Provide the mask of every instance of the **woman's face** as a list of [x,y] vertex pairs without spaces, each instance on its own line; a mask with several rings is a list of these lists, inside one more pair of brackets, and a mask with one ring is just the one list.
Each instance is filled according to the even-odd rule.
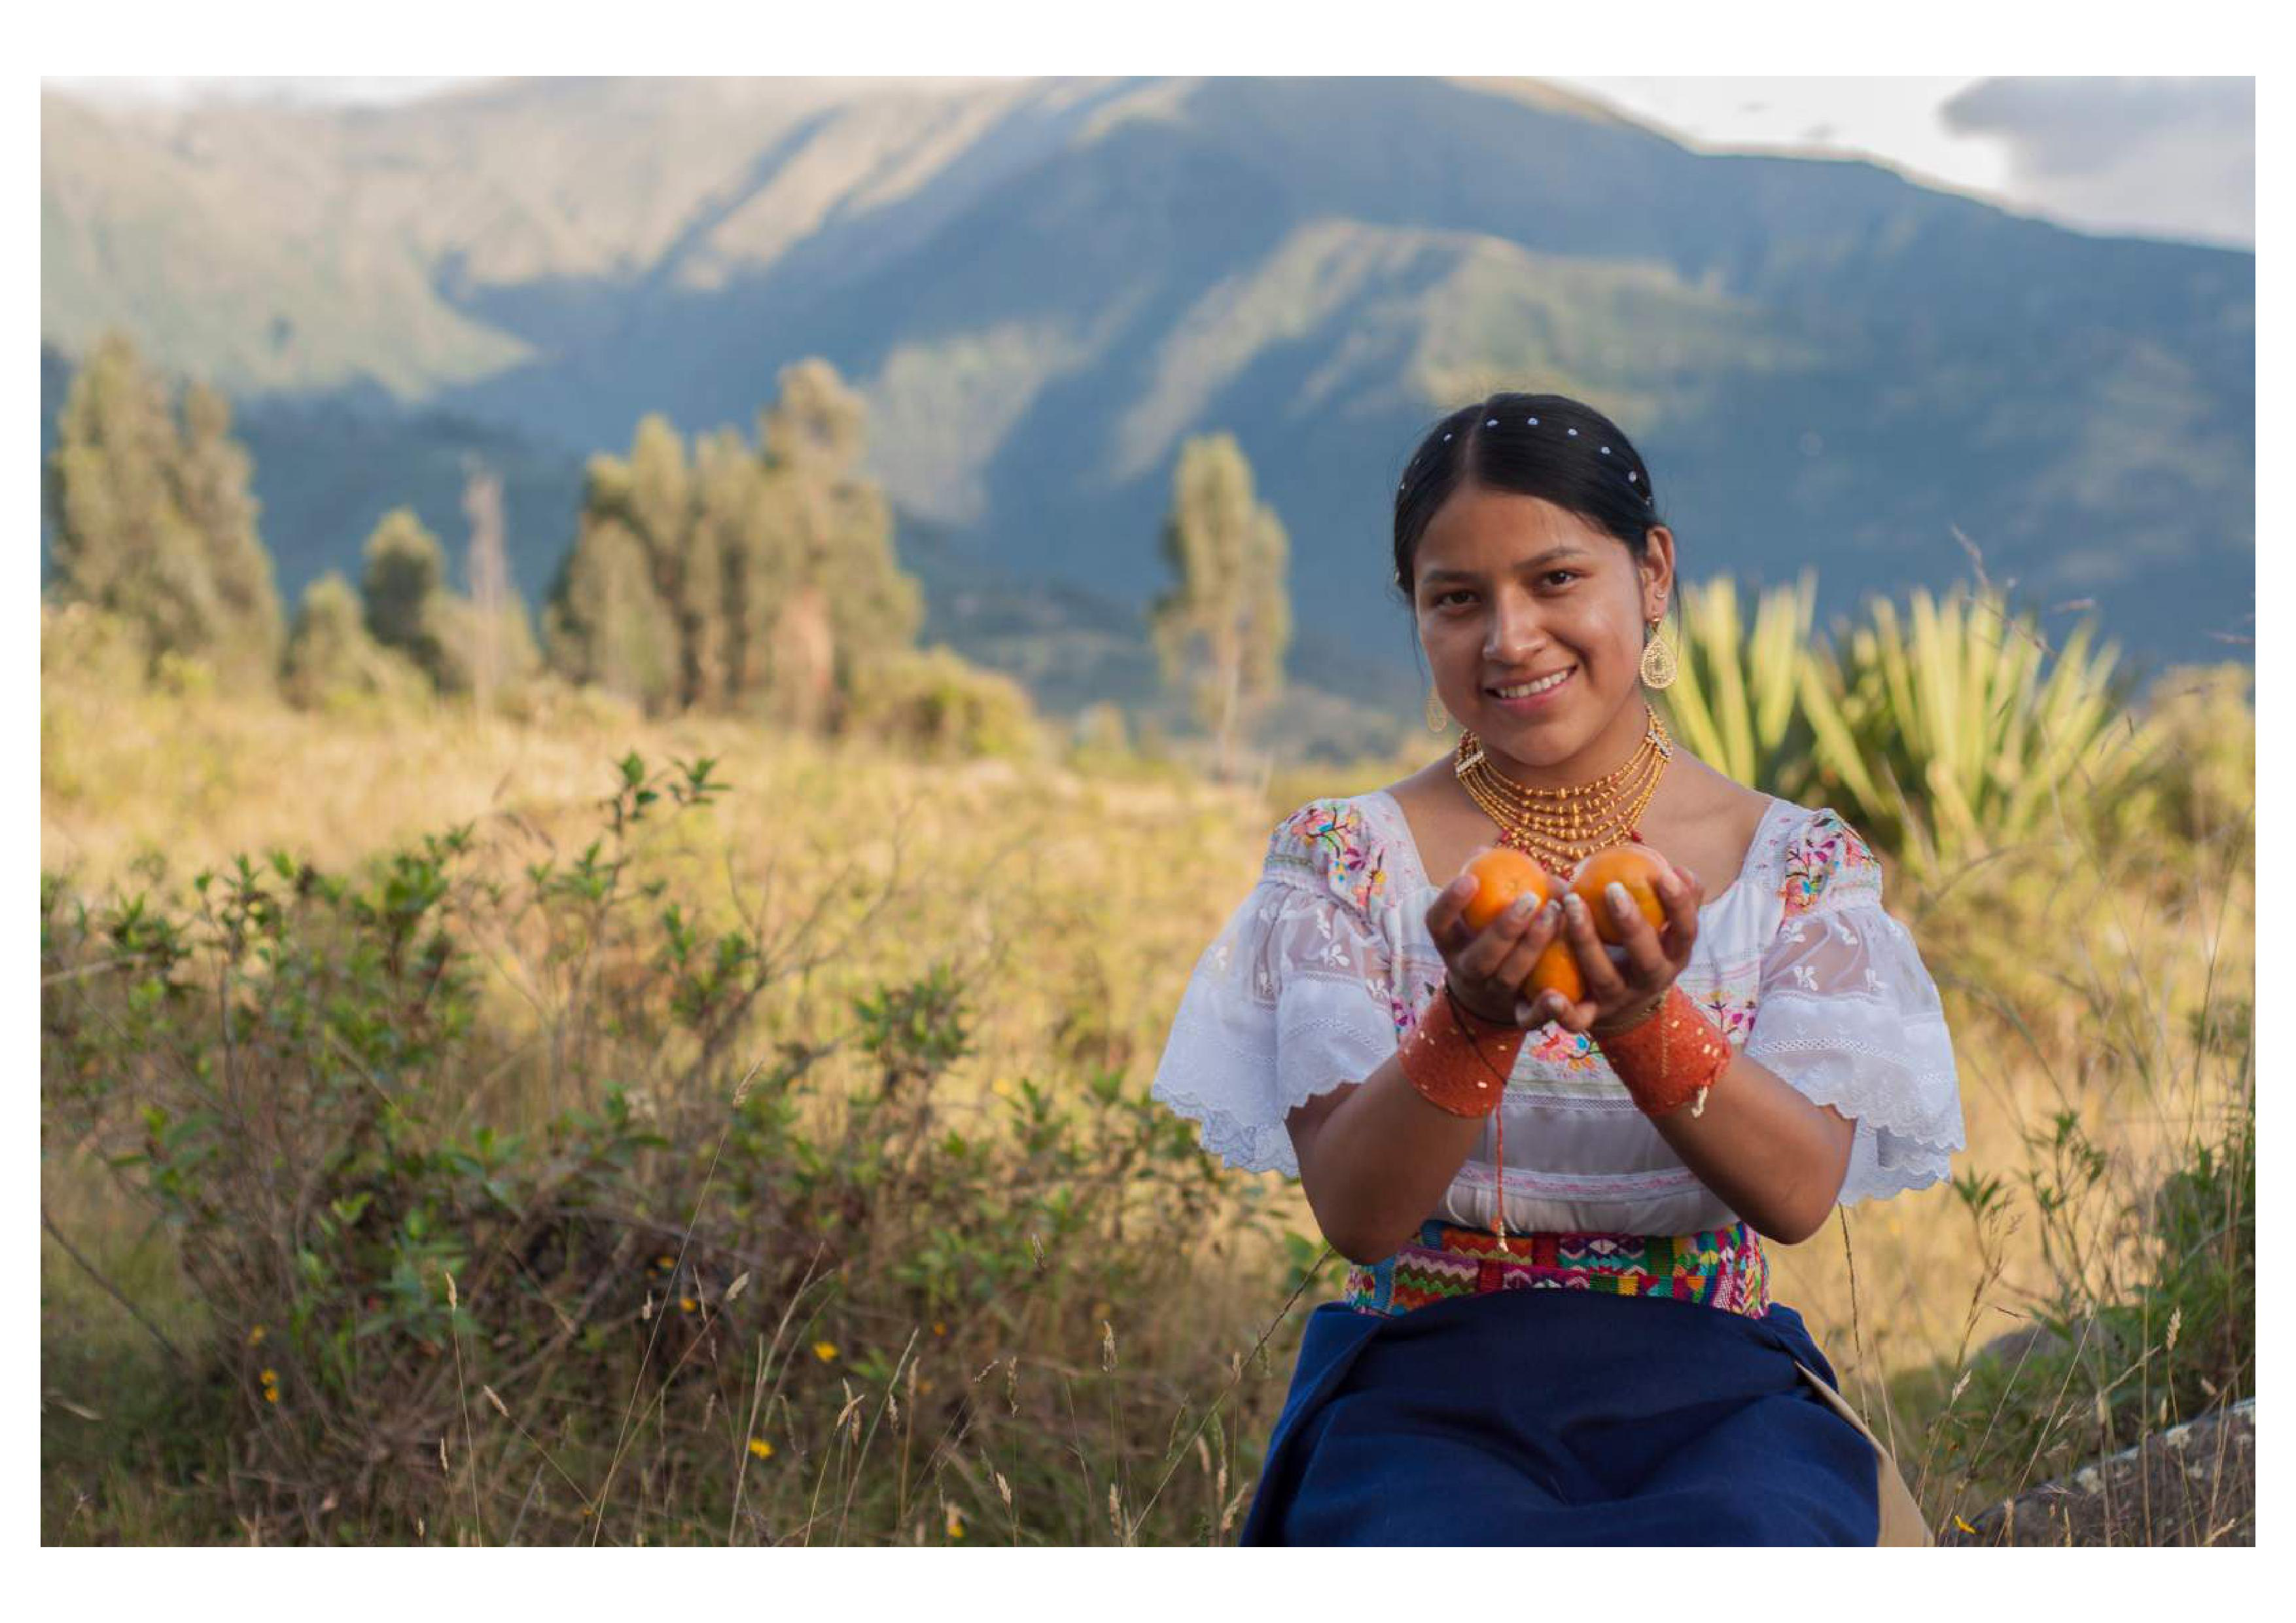
[[[1578,782],[1580,758],[1600,762],[1592,772],[1607,771],[1633,747],[1646,725],[1638,698],[1645,627],[1662,612],[1672,574],[1672,537],[1663,527],[1652,527],[1643,564],[1611,534],[1545,499],[1496,490],[1469,481],[1452,495],[1425,529],[1414,557],[1414,598],[1418,631],[1439,697],[1451,714],[1477,734],[1497,766],[1529,781]],[[1562,679],[1540,694],[1510,700],[1493,691],[1558,676]]]

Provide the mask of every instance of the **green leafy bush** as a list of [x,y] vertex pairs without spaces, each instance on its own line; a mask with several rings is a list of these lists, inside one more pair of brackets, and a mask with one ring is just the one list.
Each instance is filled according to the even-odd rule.
[[848,725],[853,730],[939,760],[985,757],[1029,758],[1039,753],[1042,744],[1032,703],[1024,687],[1008,676],[972,665],[945,647],[937,646],[920,653],[900,652],[858,669]]
[[[54,873],[42,881],[43,1121],[51,1151],[86,1144],[168,1225],[205,1329],[175,1370],[176,1491],[214,1537],[252,1525],[274,1538],[843,1542],[961,1538],[968,1527],[1026,1539],[1209,1537],[1223,1508],[1160,1491],[1199,1452],[1229,1500],[1228,1432],[1211,1420],[1243,1371],[1205,1346],[1201,1325],[1143,1327],[1136,1374],[1119,1359],[1116,1322],[1191,1289],[1192,1254],[1208,1231],[1272,1238],[1257,1190],[1235,1193],[1183,1122],[1115,1071],[957,1082],[979,1054],[967,977],[947,961],[843,999],[841,1020],[794,993],[832,965],[802,931],[727,920],[651,869],[646,841],[667,815],[699,816],[723,791],[708,759],[651,773],[635,755],[620,763],[594,841],[515,864],[467,825],[423,838],[356,877],[324,874],[282,851],[198,876],[178,906],[141,894],[90,900]],[[1087,1443],[1074,1419],[1079,1382],[1098,1421]]]

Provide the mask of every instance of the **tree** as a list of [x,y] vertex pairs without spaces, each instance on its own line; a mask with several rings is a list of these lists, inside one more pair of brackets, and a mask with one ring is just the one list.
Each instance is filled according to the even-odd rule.
[[181,428],[165,381],[146,369],[130,340],[115,332],[101,340],[74,378],[62,415],[58,445],[46,471],[45,493],[54,529],[55,592],[62,602],[86,602],[135,626],[151,660],[168,654],[201,658],[236,683],[269,685],[275,673],[282,619],[268,557],[257,533],[258,506],[249,489],[252,464],[229,434],[229,406],[220,395],[196,384],[188,393]]
[[1162,551],[1177,580],[1151,610],[1151,629],[1168,684],[1183,688],[1198,721],[1215,731],[1220,775],[1231,774],[1235,738],[1282,689],[1282,660],[1291,635],[1291,613],[1284,583],[1288,559],[1287,534],[1274,511],[1256,499],[1250,464],[1231,434],[1192,438],[1183,447],[1175,474],[1172,505],[1162,531]]
[[286,646],[283,687],[291,702],[306,709],[337,709],[365,702],[394,707],[426,698],[431,685],[422,672],[402,653],[381,646],[367,633],[360,598],[349,583],[335,571],[328,571],[308,587]]
[[[551,588],[544,616],[545,650],[550,664],[570,682],[595,684],[655,713],[679,708],[684,697],[685,653],[673,603],[663,594],[657,553],[683,545],[685,524],[658,540],[647,532],[668,522],[658,488],[664,464],[659,450],[647,451],[654,418],[642,425],[629,462],[601,453],[588,465],[575,545],[563,561]],[[647,464],[657,488],[644,499],[652,522],[641,516],[635,469]]]
[[521,688],[536,674],[539,661],[524,606],[512,586],[508,568],[501,480],[493,471],[473,459],[466,470],[463,509],[472,527],[464,565],[470,597],[467,602],[447,602],[448,625],[441,632],[447,643],[464,644],[474,706],[480,714],[490,714],[504,693]]
[[392,509],[379,523],[365,545],[365,570],[362,584],[365,628],[378,644],[404,653],[444,692],[451,686],[447,650],[442,632],[441,598],[445,595],[443,547],[410,508]]
[[826,361],[810,358],[783,369],[778,377],[779,398],[760,420],[760,439],[774,481],[774,504],[794,557],[793,586],[774,629],[779,707],[807,725],[842,720],[862,665],[911,648],[924,619],[922,595],[915,579],[898,568],[893,545],[891,512],[881,488],[859,471],[865,447],[865,408]]
[[268,674],[278,662],[285,630],[270,556],[258,537],[259,504],[251,493],[252,459],[230,435],[232,414],[228,399],[203,383],[193,382],[186,391],[184,405],[184,432],[174,471],[176,499],[192,525],[201,536],[219,607],[228,629],[230,647],[209,650],[209,657],[220,666],[240,665],[246,675]]

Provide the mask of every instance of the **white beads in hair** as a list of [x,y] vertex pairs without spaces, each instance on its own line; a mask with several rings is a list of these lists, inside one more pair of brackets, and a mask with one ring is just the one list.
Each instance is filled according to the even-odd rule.
[[[1625,475],[1630,483],[1640,485],[1638,471],[1629,468]],[[1526,426],[1535,428],[1540,425],[1541,418],[1529,414],[1523,420]],[[1485,420],[1486,428],[1497,428],[1501,426],[1501,419],[1493,417]],[[1611,457],[1613,449],[1607,445],[1599,447],[1599,455]],[[1572,438],[1579,438],[1579,430],[1574,427],[1565,427],[1566,435]],[[1645,505],[1654,501],[1652,493],[1645,489],[1641,492]],[[1398,485],[1398,492],[1407,489],[1409,480],[1407,470],[1406,477]],[[1455,437],[1452,432],[1447,432],[1441,437],[1444,443],[1450,443]],[[1414,457],[1413,467],[1417,466],[1417,458]]]

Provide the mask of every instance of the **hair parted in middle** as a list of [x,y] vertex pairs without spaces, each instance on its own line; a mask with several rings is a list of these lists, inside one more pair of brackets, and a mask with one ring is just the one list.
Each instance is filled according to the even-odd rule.
[[1394,586],[1408,605],[1414,587],[1416,547],[1430,521],[1463,482],[1543,498],[1595,524],[1628,546],[1638,564],[1645,556],[1649,529],[1661,524],[1649,470],[1622,430],[1606,416],[1581,402],[1561,395],[1503,392],[1453,412],[1431,426],[1405,470],[1394,500]]

